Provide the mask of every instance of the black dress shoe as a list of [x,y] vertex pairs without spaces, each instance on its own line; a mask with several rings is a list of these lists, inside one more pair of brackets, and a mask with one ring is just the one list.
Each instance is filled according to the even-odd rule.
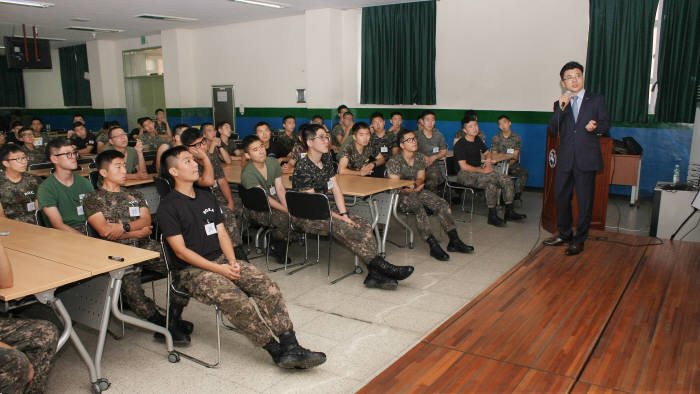
[[567,245],[571,243],[571,239],[565,239],[558,236],[554,236],[543,241],[544,246],[556,246]]
[[576,255],[582,252],[584,248],[584,244],[582,243],[571,243],[568,247],[565,252],[565,255],[569,256]]

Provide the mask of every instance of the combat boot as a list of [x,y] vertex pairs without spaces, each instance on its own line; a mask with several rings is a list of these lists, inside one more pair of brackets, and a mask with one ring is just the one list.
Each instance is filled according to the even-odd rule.
[[514,211],[513,205],[512,203],[510,204],[505,205],[505,211],[504,220],[520,220],[526,218],[526,214],[521,214]]
[[407,278],[412,274],[414,270],[414,266],[396,266],[384,260],[381,256],[377,256],[367,264],[370,270],[374,270],[383,275],[389,278],[399,280],[403,280]]
[[[183,331],[181,316],[183,307],[178,305],[171,305],[169,310],[168,327],[172,337],[174,345],[181,346],[189,346],[191,339],[189,335]],[[164,341],[164,335],[155,332],[154,337],[158,340]]]
[[[278,264],[285,264],[286,242],[281,240],[271,240],[270,245],[270,253],[269,251],[270,256],[274,257]],[[287,264],[291,263],[291,258],[286,259]]]
[[279,335],[279,344],[270,343],[264,347],[271,355],[276,365],[282,368],[293,369],[305,369],[314,367],[324,363],[326,360],[326,355],[321,352],[314,352],[300,346],[293,331],[286,331]]
[[364,285],[369,288],[376,288],[386,290],[394,290],[398,287],[398,283],[396,279],[392,279],[387,277],[376,271],[373,268],[369,267],[367,276],[364,281]]
[[451,252],[470,253],[474,251],[474,247],[466,244],[460,239],[457,233],[457,229],[453,229],[448,232],[449,239],[450,238],[449,242],[447,246],[447,250]]
[[241,245],[234,247],[234,253],[237,260],[239,260],[248,261],[248,257],[244,247]]
[[503,227],[505,226],[505,222],[497,216],[496,210],[495,206],[494,208],[489,208],[488,218],[487,223],[498,227]]
[[429,245],[430,249],[430,256],[440,261],[448,261],[450,257],[441,247],[438,242],[433,235],[430,235],[427,241]]

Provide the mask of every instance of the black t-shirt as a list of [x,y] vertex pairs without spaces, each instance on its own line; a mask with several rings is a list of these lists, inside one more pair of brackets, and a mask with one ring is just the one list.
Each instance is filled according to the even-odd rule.
[[475,138],[474,142],[470,142],[465,138],[461,138],[454,146],[454,156],[456,161],[465,160],[468,165],[475,167],[481,167],[481,153],[482,153],[488,150],[484,142],[479,138]]
[[277,141],[275,141],[271,143],[267,153],[268,157],[279,158],[283,158],[287,156],[290,152],[290,150],[286,148],[283,144]]
[[[223,216],[214,196],[210,191],[195,188],[195,199],[191,198],[175,190],[169,193],[160,203],[157,213],[158,220],[163,236],[168,237],[182,234],[187,248],[195,252],[210,261],[216,260],[222,253],[217,233],[211,231],[211,223],[215,226],[223,222]],[[187,262],[180,260],[174,255],[176,268],[180,269],[190,266]],[[207,228],[210,230],[207,236]]]
[[79,151],[89,146],[93,146],[92,154],[96,152],[96,138],[88,131],[85,138],[81,138],[76,134],[71,138],[71,142],[76,146]]

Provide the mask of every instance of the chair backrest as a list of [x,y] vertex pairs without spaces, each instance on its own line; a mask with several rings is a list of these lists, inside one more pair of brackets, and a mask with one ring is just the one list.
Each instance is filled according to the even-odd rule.
[[288,209],[291,216],[304,219],[313,220],[327,220],[331,218],[331,213],[330,202],[327,195],[319,193],[308,193],[296,191],[286,191],[286,200]]
[[53,163],[49,162],[44,162],[40,163],[29,164],[28,168],[29,171],[34,170],[50,168],[52,169],[53,167]]
[[92,184],[93,187],[96,191],[98,188],[99,173],[98,170],[94,170],[89,173],[89,179]]
[[455,156],[449,156],[445,158],[445,172],[446,176],[453,176],[458,174],[459,172],[459,167],[457,161],[454,157]]
[[509,162],[508,160],[502,160],[504,161],[497,162],[494,168],[494,171],[502,175],[507,175],[508,172]]
[[78,166],[86,164],[89,166],[87,167],[94,168],[90,165],[94,166],[94,158],[90,157],[86,157],[84,158],[80,158],[77,160]]
[[243,205],[248,209],[253,211],[264,212],[268,213],[271,212],[268,199],[266,194],[264,190],[259,186],[248,189],[241,187],[239,190],[239,194],[241,198]]
[[157,191],[161,199],[168,195],[172,190],[172,188],[168,180],[164,178],[157,176],[155,177],[154,178],[154,183]]
[[89,237],[96,238],[101,238],[99,234],[90,224],[86,219],[85,224],[86,235]]
[[176,294],[187,297],[191,297],[191,295],[185,291],[182,290],[175,287],[174,280],[171,279],[177,274],[177,270],[175,268],[175,255],[167,241],[165,237],[161,234],[159,239],[162,251],[163,257],[164,262],[169,275],[170,281],[169,279],[170,290]]
[[35,221],[36,225],[43,227],[50,227],[48,226],[47,226],[41,209],[37,209],[35,212]]

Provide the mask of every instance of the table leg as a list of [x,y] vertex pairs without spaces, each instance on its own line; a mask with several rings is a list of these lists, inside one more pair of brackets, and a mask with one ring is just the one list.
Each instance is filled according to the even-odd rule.
[[[414,237],[412,229],[400,218],[397,211],[399,196],[398,190],[395,193],[395,198],[392,204],[391,212],[393,216],[404,228],[409,234],[409,246],[412,250],[414,241]],[[386,233],[383,237],[386,238]]]
[[371,195],[368,198],[368,203],[372,220],[371,227],[373,230],[377,239],[378,245],[378,253],[382,253],[383,251],[381,243],[382,238],[379,229],[377,225],[379,218],[378,206],[376,200],[373,199]]

